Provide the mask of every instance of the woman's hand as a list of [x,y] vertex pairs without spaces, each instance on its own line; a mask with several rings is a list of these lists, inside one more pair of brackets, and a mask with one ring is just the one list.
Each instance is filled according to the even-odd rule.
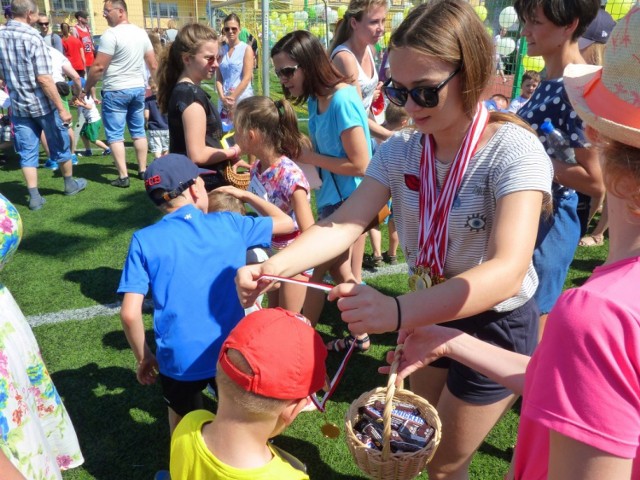
[[366,333],[381,333],[395,331],[398,324],[398,312],[395,300],[391,297],[384,295],[373,288],[368,286],[349,283],[342,283],[330,291],[328,297],[329,301],[337,299],[337,305],[341,313],[342,320],[347,323],[351,333],[355,335]]
[[300,155],[296,158],[295,159],[296,162],[301,163],[313,165],[310,161],[313,151],[310,141],[308,145],[306,144],[302,146]]
[[227,95],[222,98],[222,103],[225,108],[230,111],[232,110],[235,104],[235,97],[231,96],[232,95]]
[[[403,343],[404,347],[400,353],[401,359],[398,368],[398,376],[396,384],[399,386],[403,379],[419,369],[442,357],[449,355],[452,341],[464,333],[458,330],[437,325],[431,325],[408,331],[401,331],[399,336],[398,343]],[[392,364],[395,356],[395,351],[391,351],[387,353],[387,363]],[[390,370],[390,366],[385,366],[378,369],[379,373],[388,374]]]
[[[254,305],[258,297],[267,291],[277,287],[276,282],[269,280],[259,280],[262,275],[274,275],[275,273],[268,263],[263,263],[245,266],[238,269],[235,279],[237,294],[242,307],[247,308]],[[219,187],[223,189],[228,187]]]

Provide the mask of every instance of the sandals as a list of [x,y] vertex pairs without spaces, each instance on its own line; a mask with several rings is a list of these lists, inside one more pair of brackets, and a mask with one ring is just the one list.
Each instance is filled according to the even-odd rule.
[[[355,342],[355,350],[362,352],[366,352],[370,347],[370,339],[368,335],[360,339],[358,339],[351,335],[345,336],[347,337],[331,340],[326,345],[327,350],[337,352],[342,352],[350,348],[353,342]],[[369,343],[369,345],[365,346],[366,343]]]
[[579,242],[579,246],[586,247],[600,246],[604,244],[604,235],[585,235]]

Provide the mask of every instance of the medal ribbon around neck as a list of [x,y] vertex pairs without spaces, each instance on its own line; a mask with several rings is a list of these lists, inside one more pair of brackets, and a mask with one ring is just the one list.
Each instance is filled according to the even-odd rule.
[[[356,346],[356,342],[354,339],[348,349],[338,369],[334,376],[330,382],[328,390],[321,401],[315,393],[310,396],[313,403],[320,412],[325,412],[325,406],[330,397],[333,395],[344,373],[347,364]],[[307,282],[280,276],[270,275],[263,275],[257,280],[262,280],[262,279],[280,282],[291,283],[305,286],[309,288],[314,288],[327,292],[335,288],[331,285],[311,282]]]
[[483,103],[479,103],[476,113],[459,149],[447,173],[441,190],[438,195],[437,178],[435,162],[435,144],[432,135],[425,136],[422,161],[420,166],[419,217],[421,228],[419,232],[419,244],[420,248],[416,260],[416,266],[430,267],[432,274],[443,277],[445,260],[447,254],[448,224],[449,214],[470,160],[476,150],[477,145],[488,122],[488,111]]

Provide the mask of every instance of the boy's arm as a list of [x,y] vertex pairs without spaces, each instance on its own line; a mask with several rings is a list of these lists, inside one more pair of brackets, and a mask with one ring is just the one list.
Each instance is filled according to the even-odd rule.
[[218,190],[227,193],[250,205],[259,215],[272,217],[273,223],[273,235],[282,235],[293,232],[295,227],[292,218],[284,212],[278,207],[250,192],[230,186],[224,186],[217,189]]
[[142,308],[144,299],[144,295],[136,293],[125,293],[121,308],[121,320],[126,338],[132,350],[137,363],[136,374],[139,383],[146,385],[153,384],[156,380],[158,364],[147,343],[145,337],[144,323],[142,317]]

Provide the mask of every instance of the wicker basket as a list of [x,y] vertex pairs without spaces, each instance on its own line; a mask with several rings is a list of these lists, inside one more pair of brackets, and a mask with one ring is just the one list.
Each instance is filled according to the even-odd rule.
[[[392,365],[387,387],[379,387],[363,394],[352,403],[346,414],[346,437],[348,447],[358,467],[371,478],[383,480],[406,480],[414,478],[419,475],[434,455],[441,438],[441,423],[434,407],[422,397],[402,388],[397,389],[395,385],[397,375],[397,371],[402,344],[396,350],[396,357]],[[425,421],[434,428],[435,432],[431,440],[427,446],[416,452],[391,453],[389,441],[391,426],[390,420],[393,400],[408,403],[417,407]],[[385,401],[386,405],[383,415],[384,429],[382,451],[370,448],[358,440],[353,428],[359,417],[358,409],[363,406],[373,405],[376,400]]]
[[229,184],[235,187],[240,189],[247,190],[250,182],[250,173],[248,172],[238,173],[234,171],[232,165],[230,161],[228,161],[222,172],[225,179]]

